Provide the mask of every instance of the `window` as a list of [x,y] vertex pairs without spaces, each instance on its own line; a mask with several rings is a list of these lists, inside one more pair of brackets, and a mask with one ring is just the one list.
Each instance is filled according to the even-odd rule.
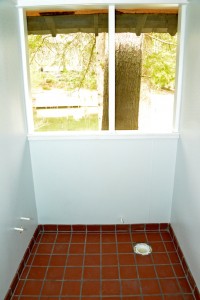
[[157,9],[132,7],[128,8],[110,5],[99,9],[79,9],[74,6],[63,10],[55,8],[34,11],[26,10],[30,75],[32,118],[35,132],[63,131],[71,132],[76,131],[129,131],[136,130],[140,132],[173,132],[173,120],[176,67],[178,12],[178,7]]

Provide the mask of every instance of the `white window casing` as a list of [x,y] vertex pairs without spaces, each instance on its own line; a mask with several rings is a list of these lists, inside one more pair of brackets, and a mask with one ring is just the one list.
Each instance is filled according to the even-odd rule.
[[98,6],[98,9],[100,5],[121,5],[125,6],[130,5],[137,5],[141,7],[141,5],[147,5],[156,6],[154,7],[161,5],[169,6],[181,4],[187,4],[189,0],[153,0],[155,1],[149,0],[124,0],[126,1],[120,0],[89,0],[88,2],[84,2],[84,4],[82,0],[70,0],[66,1],[60,0],[50,0],[46,1],[38,0],[15,0],[16,5],[17,7],[30,8],[55,6],[59,6],[63,7],[67,5],[77,5],[81,8],[85,7],[86,6],[91,7]]
[[32,114],[32,107],[30,99],[31,99],[30,82],[30,78],[29,65],[28,61],[29,61],[27,48],[28,50],[27,41],[27,27],[25,15],[24,10],[23,8],[19,8],[18,10],[19,22],[20,30],[21,48],[22,60],[23,80],[24,91],[25,101],[25,105],[27,118],[27,122],[28,132],[33,134],[34,128]]
[[[19,0],[15,2],[19,12],[19,20],[22,58],[24,85],[24,90],[27,119],[28,132],[29,139],[43,139],[45,138],[49,139],[57,137],[59,139],[63,137],[66,138],[99,138],[120,138],[142,138],[158,136],[159,139],[163,134],[163,138],[171,137],[174,138],[178,138],[179,122],[181,103],[182,77],[184,53],[184,32],[185,30],[186,0],[179,0],[175,1],[169,0],[163,1],[159,0],[155,2],[147,0],[138,1],[134,0],[123,0],[103,1],[94,0],[83,4],[83,1],[79,0],[67,1],[49,0],[44,3],[40,0]],[[35,133],[33,124],[30,89],[29,70],[28,58],[27,37],[27,28],[24,10],[29,9],[39,9],[47,7],[56,7],[60,9],[67,9],[68,5],[72,8],[72,5],[79,9],[95,7],[96,9],[108,7],[109,11],[109,26],[108,30],[109,34],[109,109],[109,132],[102,131],[100,132],[62,132],[48,133],[44,132],[40,133]],[[163,7],[163,5],[167,7],[180,6],[178,31],[179,35],[179,40],[177,60],[176,81],[175,103],[174,108],[173,133],[143,133],[136,131],[116,131],[115,128],[115,41],[115,8],[120,6],[123,7],[131,7],[138,7]]]
[[178,28],[178,42],[177,53],[176,74],[176,82],[175,86],[176,86],[174,101],[173,125],[173,131],[178,133],[179,129],[180,113],[181,108],[182,90],[183,69],[184,57],[184,48],[185,38],[186,18],[186,5],[182,5],[179,9]]

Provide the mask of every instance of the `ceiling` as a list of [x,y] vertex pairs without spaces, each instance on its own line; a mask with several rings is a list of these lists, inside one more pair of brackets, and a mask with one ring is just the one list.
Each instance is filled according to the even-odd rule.
[[[63,34],[79,32],[95,33],[97,35],[101,32],[108,32],[108,15],[107,10],[82,10],[80,11],[28,11],[26,16],[27,18],[27,22],[28,34],[40,34],[38,35],[52,34],[52,36],[56,36],[58,34]],[[177,31],[178,17],[178,13],[177,9],[153,10],[148,9],[144,10],[144,9],[127,10],[121,9],[123,10],[116,10],[116,32],[132,32],[137,34],[154,32],[163,33],[168,33],[172,35],[175,35]]]

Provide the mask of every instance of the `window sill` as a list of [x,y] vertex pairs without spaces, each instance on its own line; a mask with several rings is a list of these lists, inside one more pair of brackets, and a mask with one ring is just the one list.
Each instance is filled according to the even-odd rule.
[[113,132],[97,132],[99,133],[93,132],[66,132],[45,132],[29,134],[27,136],[29,141],[38,140],[125,140],[146,139],[179,139],[179,133],[173,132],[175,133],[145,133],[134,131],[135,132],[125,131],[117,131]]

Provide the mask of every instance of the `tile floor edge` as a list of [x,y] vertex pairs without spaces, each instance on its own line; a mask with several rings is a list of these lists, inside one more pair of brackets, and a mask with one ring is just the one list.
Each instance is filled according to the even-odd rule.
[[180,246],[176,236],[172,227],[170,223],[169,225],[169,232],[171,236],[178,254],[180,260],[187,279],[190,285],[192,291],[194,295],[196,300],[200,300],[200,292],[197,286],[193,276],[190,270],[186,260]]

